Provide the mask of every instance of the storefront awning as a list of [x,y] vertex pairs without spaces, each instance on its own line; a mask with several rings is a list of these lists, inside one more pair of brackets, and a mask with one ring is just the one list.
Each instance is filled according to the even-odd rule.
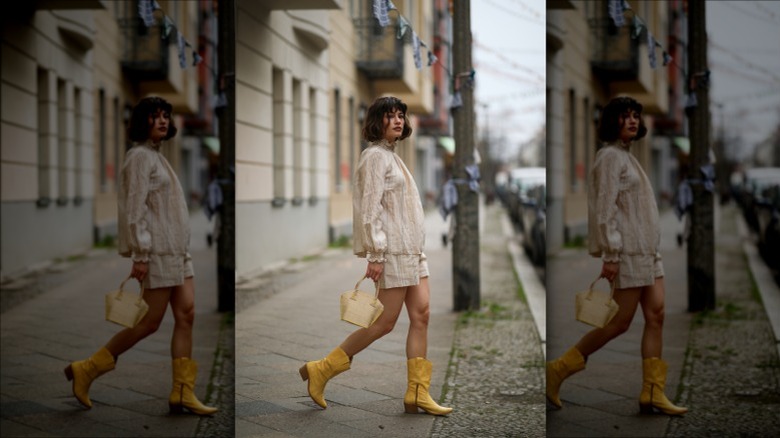
[[455,142],[454,138],[447,136],[438,137],[438,144],[447,151],[450,155],[454,155],[455,151]]
[[690,152],[690,141],[688,137],[674,137],[673,142],[673,144],[681,150],[684,154],[688,155]]

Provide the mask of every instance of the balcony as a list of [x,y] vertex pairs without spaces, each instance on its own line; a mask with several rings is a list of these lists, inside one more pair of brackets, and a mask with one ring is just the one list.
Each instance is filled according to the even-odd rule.
[[147,27],[140,18],[119,19],[120,32],[122,36],[122,49],[121,64],[122,70],[129,80],[139,82],[164,80],[168,77],[170,60],[169,59],[169,38],[163,38],[163,28],[162,24]]
[[591,57],[591,67],[594,75],[607,82],[618,81],[635,80],[639,73],[639,38],[631,38],[632,27],[627,25],[617,29],[610,17],[589,19],[592,52]]
[[405,58],[404,53],[404,40],[395,38],[397,26],[393,23],[385,27],[380,26],[377,20],[373,18],[354,19],[357,47],[356,54],[356,67],[370,79],[401,79],[404,75]]

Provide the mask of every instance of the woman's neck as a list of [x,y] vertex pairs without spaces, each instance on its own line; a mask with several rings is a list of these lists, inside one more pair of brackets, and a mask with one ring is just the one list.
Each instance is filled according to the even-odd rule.
[[397,141],[391,141],[386,138],[383,138],[375,142],[375,144],[382,146],[386,148],[394,151]]

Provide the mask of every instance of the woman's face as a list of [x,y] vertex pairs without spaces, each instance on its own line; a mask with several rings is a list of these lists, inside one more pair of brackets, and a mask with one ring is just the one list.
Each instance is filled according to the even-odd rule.
[[149,139],[156,144],[166,137],[170,124],[170,114],[160,109],[149,115],[149,124],[150,128],[149,135]]
[[619,117],[619,122],[621,127],[619,137],[625,143],[631,141],[638,133],[640,121],[640,116],[638,112],[634,110],[629,110]]
[[384,138],[390,142],[394,142],[402,136],[405,122],[404,113],[397,109],[391,111],[386,113],[383,119],[384,133]]

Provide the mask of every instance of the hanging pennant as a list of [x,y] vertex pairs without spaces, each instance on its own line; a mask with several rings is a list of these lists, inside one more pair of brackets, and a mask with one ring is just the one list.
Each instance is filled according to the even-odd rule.
[[462,97],[459,91],[455,91],[455,92],[452,96],[450,107],[451,111],[452,110],[462,107],[463,105]]
[[373,0],[373,9],[374,17],[378,20],[380,25],[384,27],[390,24],[390,20],[388,14],[388,0]]
[[414,62],[417,69],[420,70],[422,67],[420,48],[421,42],[418,36],[415,31],[412,31],[413,52],[414,56]]
[[437,57],[433,52],[429,51],[428,52],[428,64],[426,65],[430,66],[436,62],[437,62],[438,58]]
[[178,54],[180,66],[184,70],[186,67],[186,62],[185,41],[184,36],[179,32],[177,32],[177,44]]
[[174,27],[173,21],[166,15],[164,18],[163,23],[163,37],[167,39],[171,32]]
[[197,66],[199,64],[203,61],[203,59],[198,53],[195,49],[192,53],[193,57],[193,66]]
[[648,55],[651,68],[655,69],[657,65],[656,52],[656,43],[654,38],[652,34],[648,28],[647,35],[647,44],[649,53]]
[[153,14],[156,5],[159,9],[159,5],[153,0],[139,0],[138,7],[138,12],[139,16],[147,27],[150,27],[156,24],[156,21]]
[[639,16],[634,16],[633,19],[633,27],[632,38],[635,39],[639,37],[643,28],[645,27],[643,22]]
[[665,66],[669,64],[672,60],[672,57],[665,51],[663,51],[663,66]]
[[609,16],[611,17],[614,22],[615,26],[619,28],[623,26],[625,23],[623,12],[624,12],[626,4],[624,0],[609,0],[608,7]]
[[399,16],[398,25],[397,35],[397,39],[402,39],[410,27],[409,23],[408,22],[403,16]]
[[387,0],[387,9],[390,10],[394,10],[398,11],[397,8],[392,1],[393,0]]

